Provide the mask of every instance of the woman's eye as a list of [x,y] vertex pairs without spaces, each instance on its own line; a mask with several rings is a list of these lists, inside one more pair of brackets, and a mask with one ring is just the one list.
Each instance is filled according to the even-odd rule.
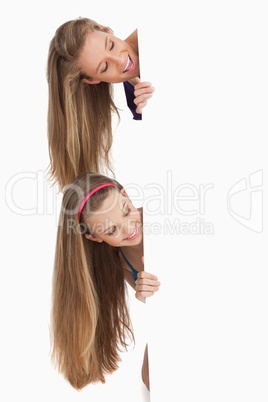
[[125,216],[128,216],[130,213],[130,209],[128,208],[129,209],[125,212]]
[[108,64],[106,61],[105,66],[105,67],[102,71],[102,73],[106,72],[108,68]]
[[[108,68],[108,64],[109,63],[105,62],[105,67],[102,71],[102,73],[106,72]],[[114,43],[115,42],[111,41],[110,50],[111,51],[114,47]]]
[[115,233],[116,227],[114,226],[111,232],[110,232],[106,234],[110,236],[113,235]]

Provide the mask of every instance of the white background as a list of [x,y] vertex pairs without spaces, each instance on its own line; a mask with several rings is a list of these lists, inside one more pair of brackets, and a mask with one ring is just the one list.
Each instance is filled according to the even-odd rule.
[[[7,190],[7,198],[1,197],[2,208],[1,319],[1,364],[4,400],[13,401],[24,397],[30,400],[87,400],[148,401],[149,396],[141,382],[140,372],[145,344],[149,340],[152,402],[168,399],[174,401],[267,401],[268,326],[267,321],[267,172],[266,140],[267,132],[267,16],[266,3],[261,1],[189,2],[135,2],[130,13],[128,3],[117,1],[92,4],[84,1],[39,3],[28,1],[11,3],[2,6],[1,45],[1,113],[2,132],[1,139],[1,187]],[[79,16],[86,16],[113,28],[117,37],[126,38],[138,25],[142,79],[152,81],[156,91],[143,115],[143,122],[133,122],[124,100],[123,87],[116,85],[115,102],[122,109],[121,122],[114,132],[114,155],[117,179],[126,186],[135,204],[141,206],[134,187],[142,189],[144,198],[156,195],[156,185],[162,188],[165,195],[145,205],[146,222],[164,224],[176,221],[190,225],[190,233],[147,234],[145,241],[145,269],[157,274],[162,284],[160,292],[145,306],[135,300],[130,288],[130,305],[137,341],[136,349],[124,355],[120,369],[107,379],[107,385],[88,386],[79,394],[50,367],[49,350],[49,310],[56,231],[61,196],[45,182],[43,173],[49,162],[46,133],[47,98],[46,65],[49,42],[59,24]],[[213,185],[205,194],[204,214],[200,214],[200,198],[174,203],[174,192],[178,186],[186,183],[197,190],[202,185]],[[227,202],[229,190],[243,178],[249,188],[230,200],[240,223],[231,216]],[[213,235],[194,234],[193,223],[202,218],[213,226]],[[259,175],[252,177],[258,180],[254,198],[249,187],[249,176],[259,170],[263,175],[262,187]],[[150,214],[161,202],[163,213]],[[197,211],[192,215],[181,214],[183,208],[187,211]],[[24,210],[24,216],[17,213],[16,206]],[[36,208],[25,217],[25,209]]]
[[[1,94],[3,100],[1,104],[1,155],[2,171],[1,175],[3,219],[2,223],[1,302],[1,368],[2,374],[1,399],[6,401],[27,400],[76,401],[89,400],[100,401],[112,399],[119,401],[148,401],[149,393],[141,381],[141,369],[144,351],[147,341],[147,332],[144,327],[145,306],[136,300],[133,291],[129,288],[131,313],[136,339],[135,349],[132,345],[129,352],[122,355],[123,360],[118,371],[107,378],[107,383],[87,386],[82,392],[77,392],[55,371],[51,368],[50,359],[49,324],[51,285],[58,215],[61,203],[61,195],[45,181],[45,170],[49,164],[46,125],[48,96],[47,92],[46,67],[49,43],[59,25],[71,19],[84,15],[114,29],[116,35],[124,40],[138,25],[134,15],[123,22],[122,15],[127,15],[124,3],[111,4],[107,1],[93,5],[87,1],[69,2],[64,1],[40,3],[29,1],[21,3],[17,1],[2,6],[1,42],[2,46],[1,79]],[[122,110],[122,126],[118,128],[117,137],[125,135],[129,139],[131,135],[122,130],[125,120],[134,126],[138,123],[132,121],[132,116],[127,108],[122,84],[116,92],[116,103]],[[128,166],[122,174],[122,182],[126,183]],[[118,141],[118,146],[125,153],[126,143]],[[131,171],[130,181],[136,179],[135,171]],[[143,173],[140,167],[139,176]],[[6,189],[6,201],[4,194]]]

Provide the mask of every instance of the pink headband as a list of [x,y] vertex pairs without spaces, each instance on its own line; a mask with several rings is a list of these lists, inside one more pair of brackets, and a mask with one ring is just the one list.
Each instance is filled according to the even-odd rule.
[[82,202],[79,209],[78,214],[78,219],[80,223],[80,217],[83,209],[88,199],[95,193],[99,190],[105,187],[111,186],[115,186],[115,184],[111,183],[108,183],[101,185],[97,187],[88,194]]

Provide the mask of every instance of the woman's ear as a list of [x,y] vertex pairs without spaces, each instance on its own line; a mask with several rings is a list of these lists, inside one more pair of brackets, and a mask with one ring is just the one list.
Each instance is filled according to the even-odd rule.
[[103,31],[113,35],[114,33],[112,29],[108,27],[106,27],[102,25],[98,24],[99,28]]
[[124,188],[123,187],[120,191],[123,196],[127,198],[131,201],[128,196]]
[[85,79],[87,78],[83,78],[82,81],[82,82],[93,85],[98,84],[102,81],[99,80],[95,80],[90,78]]
[[104,241],[101,239],[97,238],[93,235],[90,235],[86,233],[85,236],[86,239],[97,242],[101,243]]

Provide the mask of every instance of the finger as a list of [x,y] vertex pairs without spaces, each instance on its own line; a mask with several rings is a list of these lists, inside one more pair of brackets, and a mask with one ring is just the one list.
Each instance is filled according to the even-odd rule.
[[138,285],[140,286],[136,286],[136,292],[155,292],[159,290],[159,287],[155,286],[157,287],[144,285]]
[[137,84],[136,85],[140,83],[141,83],[141,81],[139,77],[135,77],[136,82]]
[[136,98],[141,95],[146,94],[152,94],[155,90],[155,88],[153,87],[149,87],[147,88],[135,88],[134,93],[134,94]]
[[139,83],[138,83],[134,86],[135,90],[138,89],[147,88],[152,87],[152,83],[150,82],[143,82],[139,81]]
[[152,297],[154,294],[154,292],[139,292],[135,294],[136,298],[142,297],[146,298],[147,297]]
[[152,274],[145,271],[139,271],[137,275],[138,277],[138,279],[142,279],[145,278],[155,280],[156,280],[157,282],[158,278],[157,276]]
[[146,298],[144,297],[138,296],[140,295],[135,294],[135,297],[140,301],[144,303],[146,303]]
[[136,113],[138,114],[142,114],[142,110],[147,104],[147,102],[143,102],[139,104],[136,109]]
[[159,288],[161,284],[159,281],[152,280],[146,279],[138,279],[135,281],[135,285],[140,288],[146,286],[146,287],[155,288]]
[[140,279],[136,280],[137,284],[138,285],[146,285],[153,286],[157,287],[161,285],[162,284],[158,281],[156,281],[151,279],[145,278]]
[[141,257],[142,260],[143,265],[144,263],[144,256],[142,256],[142,259]]
[[138,97],[137,96],[134,100],[134,103],[137,105],[141,103],[142,103],[148,99],[152,97],[152,94],[146,94],[142,95]]

